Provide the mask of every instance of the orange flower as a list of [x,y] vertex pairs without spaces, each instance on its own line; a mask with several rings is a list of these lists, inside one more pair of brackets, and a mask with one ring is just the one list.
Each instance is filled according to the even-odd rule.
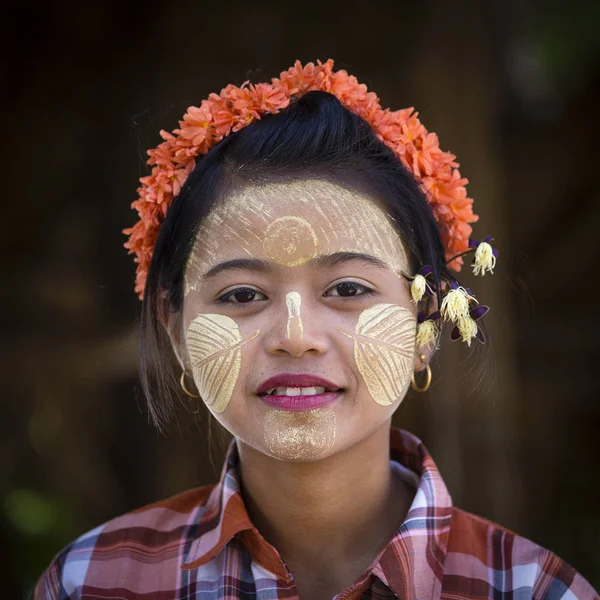
[[402,153],[406,150],[401,143],[402,137],[402,129],[394,112],[388,109],[380,110],[375,109],[372,117],[370,121],[379,138],[398,153]]
[[416,151],[413,155],[413,160],[414,168],[419,170],[421,175],[430,175],[433,173],[439,162],[441,152],[439,148],[439,143],[437,134],[433,133],[427,133],[416,147]]
[[280,86],[275,86],[265,83],[250,86],[250,91],[253,103],[258,114],[262,111],[269,113],[274,113],[288,106],[289,100],[284,91]]
[[197,157],[205,154],[224,137],[269,114],[286,108],[292,99],[312,90],[318,90],[333,93],[347,109],[359,115],[370,124],[378,138],[390,148],[421,184],[439,227],[450,267],[459,272],[464,260],[453,256],[468,249],[471,226],[478,218],[472,211],[473,200],[468,198],[465,186],[469,181],[461,176],[454,155],[440,149],[437,134],[426,131],[413,107],[395,111],[381,108],[379,98],[345,70],[333,71],[334,61],[330,60],[302,65],[299,61],[268,83],[251,84],[248,80],[240,86],[228,85],[218,94],[213,93],[197,107],[189,107],[178,128],[169,133],[163,130],[159,133],[164,141],[148,152],[148,164],[153,167],[150,175],[142,178],[137,200],[131,205],[139,214],[139,220],[133,227],[123,230],[129,238],[125,245],[138,264],[135,291],[142,298],[151,257],[161,224],[171,204],[195,166]]
[[286,71],[281,73],[279,79],[273,79],[273,84],[279,84],[284,92],[289,97],[305,93],[311,90],[314,83],[317,77],[316,76],[322,69],[320,64],[317,68],[312,62],[303,67],[298,59],[291,68]]
[[180,124],[181,129],[174,132],[180,134],[185,140],[190,140],[192,145],[199,146],[205,141],[208,133],[208,128],[212,119],[211,113],[204,107],[198,108],[191,105]]
[[217,94],[211,93],[208,99],[203,102],[212,115],[212,123],[217,137],[221,136],[221,138],[229,134],[234,122],[234,115],[231,111],[227,102]]

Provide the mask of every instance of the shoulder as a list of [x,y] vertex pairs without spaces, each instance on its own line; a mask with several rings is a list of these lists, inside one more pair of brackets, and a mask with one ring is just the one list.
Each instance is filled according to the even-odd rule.
[[93,595],[108,585],[115,588],[134,580],[149,589],[138,591],[142,594],[151,592],[157,589],[175,590],[176,581],[172,580],[179,569],[165,568],[167,562],[173,562],[174,568],[180,560],[180,556],[193,540],[196,525],[214,485],[191,489],[169,498],[142,507],[117,517],[85,533],[59,552],[39,579],[33,595],[33,600],[73,600],[80,597],[83,589]]
[[523,600],[598,600],[599,596],[581,574],[554,553],[502,526],[482,517],[454,507],[452,511],[452,523],[444,569],[444,592],[453,599],[478,597],[495,598],[498,593],[508,592]]

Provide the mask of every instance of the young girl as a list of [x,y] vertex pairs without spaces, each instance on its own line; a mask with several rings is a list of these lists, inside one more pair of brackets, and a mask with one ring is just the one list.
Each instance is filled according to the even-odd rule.
[[174,133],[161,132],[164,142],[150,152],[153,175],[143,179],[135,207],[141,215],[126,244],[138,262],[136,290],[142,299],[142,381],[153,419],[161,426],[168,418],[178,391],[202,400],[210,412],[233,436],[218,485],[191,490],[117,518],[81,536],[56,557],[37,584],[35,599],[269,599],[394,598],[422,600],[472,598],[598,599],[588,582],[555,554],[490,521],[456,508],[433,460],[421,441],[406,430],[391,428],[391,419],[410,386],[422,392],[431,384],[430,362],[446,322],[452,339],[470,343],[484,342],[480,319],[488,309],[454,277],[471,251],[475,274],[491,273],[498,255],[491,238],[472,240],[470,224],[477,220],[452,154],[440,151],[436,135],[426,131],[412,109],[391,112],[351,76],[327,63],[296,65],[269,84],[230,86],[189,110]]

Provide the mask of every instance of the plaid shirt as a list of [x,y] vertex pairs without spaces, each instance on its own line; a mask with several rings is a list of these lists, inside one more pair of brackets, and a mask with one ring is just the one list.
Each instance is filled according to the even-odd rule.
[[[274,600],[298,598],[293,579],[275,548],[265,541],[250,521],[240,491],[237,445],[232,440],[218,485],[197,488],[121,516],[83,535],[59,553],[42,576],[34,592],[34,600],[101,599],[139,600],[244,599]],[[550,551],[490,521],[452,506],[451,497],[430,454],[418,438],[404,429],[391,429],[391,464],[408,483],[414,484],[416,494],[403,524],[359,580],[334,598],[339,599],[484,600],[599,600],[598,595],[581,575]]]

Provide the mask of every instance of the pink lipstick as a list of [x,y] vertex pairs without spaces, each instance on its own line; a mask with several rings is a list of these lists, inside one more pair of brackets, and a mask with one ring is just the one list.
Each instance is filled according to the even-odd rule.
[[336,401],[344,390],[339,386],[323,378],[309,374],[279,374],[266,380],[259,386],[257,393],[265,403],[280,410],[297,411],[307,411],[327,406]]

